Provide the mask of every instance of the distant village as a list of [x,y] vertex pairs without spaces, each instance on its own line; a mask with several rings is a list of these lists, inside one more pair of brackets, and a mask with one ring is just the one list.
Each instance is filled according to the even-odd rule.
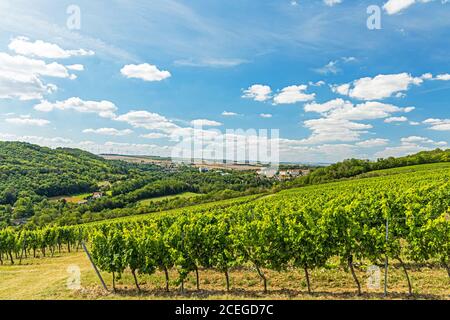
[[[291,169],[281,170],[277,168],[269,167],[265,168],[261,168],[256,171],[257,174],[268,178],[274,178],[281,181],[293,179],[310,174],[311,170],[309,169]],[[213,169],[206,167],[199,167],[199,172],[204,173],[208,172]],[[220,170],[214,170],[214,172],[224,175],[229,174]]]

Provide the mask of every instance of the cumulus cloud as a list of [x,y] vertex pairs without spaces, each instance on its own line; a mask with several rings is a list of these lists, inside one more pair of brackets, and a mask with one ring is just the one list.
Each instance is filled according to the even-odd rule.
[[306,85],[294,85],[283,88],[280,93],[276,94],[274,98],[274,104],[293,104],[299,102],[311,101],[315,99],[315,94],[308,94],[304,92],[309,87]]
[[151,130],[171,131],[180,127],[175,124],[169,120],[165,117],[159,114],[141,110],[142,111],[131,111],[125,114],[119,116],[115,118],[115,120],[127,123],[136,128],[141,128]]
[[423,74],[420,78],[424,80],[429,80],[433,79],[433,74],[429,73],[424,73],[426,74]]
[[213,127],[222,126],[223,124],[219,122],[213,120],[203,119],[195,119],[197,120],[192,120],[190,123],[192,124],[190,125],[202,127],[205,126],[211,126]]
[[377,158],[398,157],[416,153],[421,151],[425,151],[432,150],[439,147],[445,147],[448,143],[444,141],[439,141],[437,142],[431,139],[425,137],[417,136],[410,136],[406,137],[400,139],[400,145],[393,147],[388,147],[381,151],[376,153],[375,155]]
[[355,145],[362,148],[371,148],[384,146],[388,144],[390,140],[386,139],[376,138],[375,139],[363,140],[365,141],[357,142]]
[[328,118],[351,120],[370,120],[388,118],[392,113],[401,112],[411,112],[415,107],[409,107],[403,108],[392,105],[374,101],[370,101],[363,103],[354,105],[354,104],[339,98],[337,99],[331,100],[322,104],[316,102],[307,104],[303,107],[306,112],[314,112],[319,113]]
[[313,86],[320,87],[326,84],[325,81],[321,80],[320,80],[316,82],[309,81],[311,82],[307,83],[310,85],[308,86]]
[[435,79],[437,80],[446,81],[450,81],[450,74],[446,73],[448,74],[443,74],[437,75]]
[[[391,15],[399,13],[404,10],[417,3],[427,3],[435,0],[389,0],[384,4],[383,9],[390,15]],[[448,0],[444,0],[442,2],[444,3]]]
[[95,113],[104,118],[110,118],[112,119],[116,117],[117,108],[114,103],[105,100],[101,101],[85,101],[77,97],[73,97],[63,101],[57,101],[53,103],[45,100],[34,106],[35,110],[43,112],[50,112],[54,110],[71,110],[82,113]]
[[238,114],[234,112],[224,111],[223,113],[222,111],[222,116],[232,117],[233,116],[237,116]]
[[0,98],[17,98],[21,100],[27,100],[42,99],[44,95],[55,92],[58,88],[53,84],[46,84],[42,77],[65,78],[72,78],[66,67],[56,62],[46,63],[45,61],[33,59],[22,56],[12,56],[6,53],[0,52]]
[[9,44],[8,48],[18,54],[26,56],[31,56],[43,58],[60,59],[73,57],[78,56],[91,56],[95,54],[93,51],[89,50],[82,49],[72,50],[67,50],[63,49],[57,45],[39,40],[31,42],[29,38],[25,37],[16,37]]
[[22,136],[6,133],[0,133],[0,141],[17,141],[26,142],[43,146],[52,147],[57,147],[68,146],[74,142],[70,139],[59,137],[54,137],[48,138],[50,137],[34,136],[35,135],[29,136],[26,135]]
[[271,99],[271,95],[272,91],[270,87],[270,86],[258,84],[256,84],[243,91],[244,93],[242,97],[244,98],[251,99],[261,102]]
[[363,100],[379,100],[391,97],[399,93],[403,93],[409,89],[411,85],[419,85],[423,83],[423,79],[419,77],[414,77],[407,73],[399,73],[401,74],[378,75],[373,78],[367,77],[356,80],[351,83],[342,85],[337,85],[332,87],[333,91],[343,95],[347,95],[353,98]]
[[157,133],[153,132],[155,133],[149,133],[140,135],[140,137],[148,139],[158,139],[167,137],[167,135],[161,133]]
[[351,102],[339,98],[322,103],[313,102],[306,104],[304,107],[305,112],[312,112],[319,113],[323,117],[319,119],[308,120],[304,122],[305,127],[312,131],[311,136],[302,141],[306,143],[321,143],[333,141],[349,142],[354,141],[358,141],[363,133],[367,133],[373,126],[369,124],[363,124],[355,121],[382,119],[389,118],[394,113],[404,112],[403,113],[411,112],[415,108],[411,107],[403,108],[392,105],[374,101],[369,101],[356,105]]
[[134,132],[133,131],[129,129],[119,130],[115,128],[101,128],[97,129],[87,129],[83,130],[83,133],[89,133],[102,135],[113,136],[125,136],[130,134]]
[[353,107],[352,103],[348,101],[344,101],[344,100],[339,98],[323,103],[317,103],[315,102],[306,104],[303,109],[307,112],[314,112],[322,114],[326,114],[331,111],[333,110],[344,109]]
[[126,65],[121,69],[121,74],[128,78],[135,78],[150,82],[155,81],[161,81],[170,77],[171,77],[171,72],[163,70],[159,70],[155,65],[148,64],[147,62],[143,64],[135,65],[134,64]]
[[429,118],[422,122],[425,124],[430,125],[429,129],[436,131],[450,131],[450,119],[441,119]]
[[314,119],[305,121],[304,126],[313,132],[310,137],[300,141],[305,144],[313,144],[336,141],[347,142],[356,141],[360,139],[360,134],[367,133],[367,129],[371,129],[373,125],[367,124],[362,124],[342,119],[324,118]]
[[53,148],[62,147],[77,148],[98,154],[106,154],[111,153],[127,155],[149,155],[171,156],[171,146],[161,146],[153,144],[122,143],[111,141],[104,143],[98,143],[91,141],[76,141],[61,137],[51,137],[18,135],[5,133],[0,133],[0,141],[21,141],[48,147]]
[[237,66],[243,64],[250,62],[244,59],[234,58],[204,58],[199,60],[187,59],[183,59],[174,61],[175,65],[193,67],[203,67],[224,68],[228,68]]
[[357,61],[358,60],[354,57],[351,56],[347,57],[342,57],[336,60],[330,61],[324,66],[323,67],[314,69],[314,71],[320,74],[326,75],[329,74],[336,74],[342,71],[340,67],[338,67],[342,64],[345,64]]
[[84,71],[84,66],[80,64],[73,64],[75,65],[70,65],[66,66],[67,69],[75,71]]
[[340,85],[332,85],[331,87],[332,91],[341,95],[349,95],[350,88],[350,84],[344,84]]
[[323,0],[324,4],[331,7],[337,4],[343,3],[342,2],[342,0]]
[[261,116],[259,117],[264,118],[272,118],[272,114],[267,114],[263,113],[259,115]]
[[402,122],[406,122],[409,120],[406,117],[402,116],[398,117],[390,117],[385,119],[384,122],[387,123]]
[[320,68],[313,70],[320,74],[326,75],[331,73],[332,74],[336,74],[342,70],[339,68],[338,67],[338,61],[331,61],[324,66]]
[[5,119],[5,122],[16,125],[33,126],[37,126],[41,127],[50,124],[50,121],[43,119],[32,118],[31,116],[27,115],[17,117]]

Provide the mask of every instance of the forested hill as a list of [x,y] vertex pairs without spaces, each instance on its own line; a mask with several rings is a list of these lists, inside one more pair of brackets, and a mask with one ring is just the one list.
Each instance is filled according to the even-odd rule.
[[127,171],[120,166],[89,153],[76,149],[69,149],[65,148],[53,149],[21,142],[0,142],[0,204],[14,203],[20,192],[29,191],[47,197],[84,192],[96,191],[98,182],[123,174]]

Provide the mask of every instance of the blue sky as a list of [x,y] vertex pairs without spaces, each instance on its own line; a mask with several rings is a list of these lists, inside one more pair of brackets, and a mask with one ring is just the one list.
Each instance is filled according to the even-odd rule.
[[[280,129],[280,160],[285,161],[332,162],[351,157],[370,158],[397,156],[440,147],[445,149],[450,141],[450,53],[448,41],[450,34],[450,4],[445,1],[378,0],[362,1],[349,0],[271,1],[242,0],[218,1],[44,1],[7,1],[0,2],[0,139],[27,141],[44,145],[78,147],[94,152],[170,155],[177,136],[202,123],[202,130],[251,129]],[[369,4],[380,7],[381,29],[369,30],[367,24]],[[71,4],[80,8],[80,29],[68,29],[67,20],[74,17],[66,11]]]

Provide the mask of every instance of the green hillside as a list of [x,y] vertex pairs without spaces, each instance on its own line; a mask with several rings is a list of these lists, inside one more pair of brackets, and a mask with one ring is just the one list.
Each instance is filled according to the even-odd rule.
[[[202,172],[190,166],[179,166],[167,168],[152,164],[129,163],[116,160],[107,160],[82,150],[62,148],[54,149],[18,142],[0,142],[0,228],[13,225],[18,226],[26,225],[30,228],[52,224],[75,224],[84,222],[165,210],[264,192],[271,188],[275,181],[261,177],[252,172],[217,170]],[[195,197],[170,197],[160,201],[151,201],[156,198],[182,194],[186,192],[199,194]],[[104,191],[97,199],[92,199],[91,194],[96,191]],[[149,200],[142,205],[141,200]]]
[[53,149],[20,142],[0,142],[0,204],[14,204],[18,197],[20,192],[29,192],[48,197],[95,191],[97,187],[97,182],[110,179],[125,173],[124,169],[90,153],[73,149]]

